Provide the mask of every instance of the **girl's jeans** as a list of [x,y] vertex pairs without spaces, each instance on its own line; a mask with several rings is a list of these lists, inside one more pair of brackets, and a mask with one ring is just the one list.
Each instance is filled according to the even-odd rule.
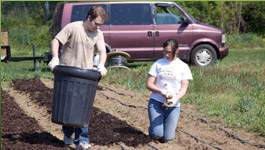
[[62,128],[65,136],[70,137],[71,137],[74,132],[75,132],[75,137],[74,142],[77,146],[79,143],[80,142],[85,142],[89,143],[88,129],[87,127],[83,128],[72,127],[70,126],[64,126],[63,124]]
[[149,101],[148,108],[148,113],[150,122],[149,133],[150,136],[155,139],[160,139],[166,142],[169,141],[173,140],[175,137],[175,132],[177,125],[180,113],[180,107],[178,107],[168,108],[163,106],[162,107],[163,103],[157,101],[151,98]]

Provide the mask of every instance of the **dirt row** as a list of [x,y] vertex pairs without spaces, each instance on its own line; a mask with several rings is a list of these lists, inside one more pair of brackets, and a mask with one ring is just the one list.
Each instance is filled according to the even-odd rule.
[[[158,149],[162,150],[175,149],[215,149],[215,148],[204,143],[198,141],[182,132],[176,132],[176,139],[169,143],[163,144],[151,140],[148,136],[147,130],[149,123],[146,107],[148,102],[149,93],[143,94],[137,92],[114,86],[105,84],[100,84],[96,96],[91,118],[91,122],[89,127],[91,143],[94,149],[122,149],[122,147],[126,149],[154,149],[150,145],[154,146]],[[35,115],[35,122],[37,119],[37,123],[34,123],[44,130],[48,130],[48,133],[60,142],[52,141],[56,143],[62,143],[62,134],[59,128],[61,126],[51,125],[47,126],[50,122],[51,113],[53,81],[51,80],[27,79],[13,80],[13,88],[5,88],[6,91],[11,94],[13,90],[13,98],[18,99],[23,96],[29,97],[23,102],[26,103],[33,102],[38,109],[46,111],[46,120]],[[220,130],[202,122],[198,119],[191,117],[185,113],[181,113],[178,126],[179,130],[187,132],[201,139],[207,143],[212,144],[221,149],[259,149],[257,148],[240,142],[230,137]],[[235,131],[240,135],[248,138],[246,140],[256,143],[264,143],[264,139],[247,132]],[[182,105],[182,109],[189,112],[194,112],[193,106],[189,105]],[[11,145],[8,143],[14,139],[11,138],[7,138],[2,141],[4,149],[6,145]],[[14,126],[11,130],[17,133],[24,131]],[[2,128],[11,128],[11,126],[3,124],[8,120],[2,120]],[[61,149],[59,148],[70,149],[67,147],[63,147],[63,145],[59,145],[50,149]],[[18,145],[10,144],[15,146],[11,149],[18,149]],[[39,112],[28,112],[27,115],[36,113]],[[3,134],[6,134],[4,130],[2,132],[2,140],[3,138]],[[39,132],[38,130],[36,131],[31,131],[31,133]],[[40,141],[48,141],[45,139],[40,139]],[[9,118],[3,115],[2,118]],[[8,98],[2,98],[2,101],[6,99]],[[136,108],[129,106],[137,106]],[[4,110],[2,106],[2,114]],[[13,116],[13,118],[17,118],[17,116]],[[12,119],[16,121],[20,119]],[[31,126],[30,122],[27,126]],[[16,101],[11,98],[11,101]],[[14,94],[14,91],[18,92]],[[20,139],[19,141],[25,141]]]
[[51,149],[61,150],[65,149],[63,142],[44,130],[38,123],[35,119],[28,116],[23,111],[9,94],[1,89],[1,149],[9,150],[26,149]]

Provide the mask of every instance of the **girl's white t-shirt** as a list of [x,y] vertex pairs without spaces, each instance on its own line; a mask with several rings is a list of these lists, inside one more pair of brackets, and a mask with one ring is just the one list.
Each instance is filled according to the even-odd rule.
[[[178,58],[172,61],[168,61],[165,57],[161,59],[157,60],[152,66],[148,73],[150,75],[156,78],[155,85],[161,89],[165,89],[172,93],[176,94],[176,96],[179,92],[181,88],[181,81],[184,80],[193,80],[192,75],[188,65],[182,61]],[[166,99],[162,94],[153,92],[151,94],[151,98],[156,100],[162,103],[167,103]],[[175,106],[176,107],[180,107],[180,100],[178,100]]]

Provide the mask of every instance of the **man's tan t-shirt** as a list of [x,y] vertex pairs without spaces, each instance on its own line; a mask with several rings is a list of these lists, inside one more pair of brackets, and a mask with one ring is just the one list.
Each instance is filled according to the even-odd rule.
[[86,69],[92,69],[95,50],[95,48],[99,51],[106,51],[105,46],[105,44],[103,34],[100,30],[97,30],[93,32],[90,32],[84,29],[83,21],[78,21],[76,22],[70,23],[65,26],[55,37],[57,39],[64,45],[62,53],[60,59],[60,65],[72,66],[81,68]]

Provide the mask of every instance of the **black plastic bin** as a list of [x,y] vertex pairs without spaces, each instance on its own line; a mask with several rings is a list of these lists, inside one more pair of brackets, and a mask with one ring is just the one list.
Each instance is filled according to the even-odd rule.
[[55,67],[53,72],[55,77],[54,84],[53,97],[52,118],[52,122],[54,123],[77,127],[87,127],[89,123],[90,119],[91,112],[93,105],[96,91],[98,83],[101,77],[98,71],[89,69],[83,69],[75,67],[65,66],[59,66],[61,65]]

